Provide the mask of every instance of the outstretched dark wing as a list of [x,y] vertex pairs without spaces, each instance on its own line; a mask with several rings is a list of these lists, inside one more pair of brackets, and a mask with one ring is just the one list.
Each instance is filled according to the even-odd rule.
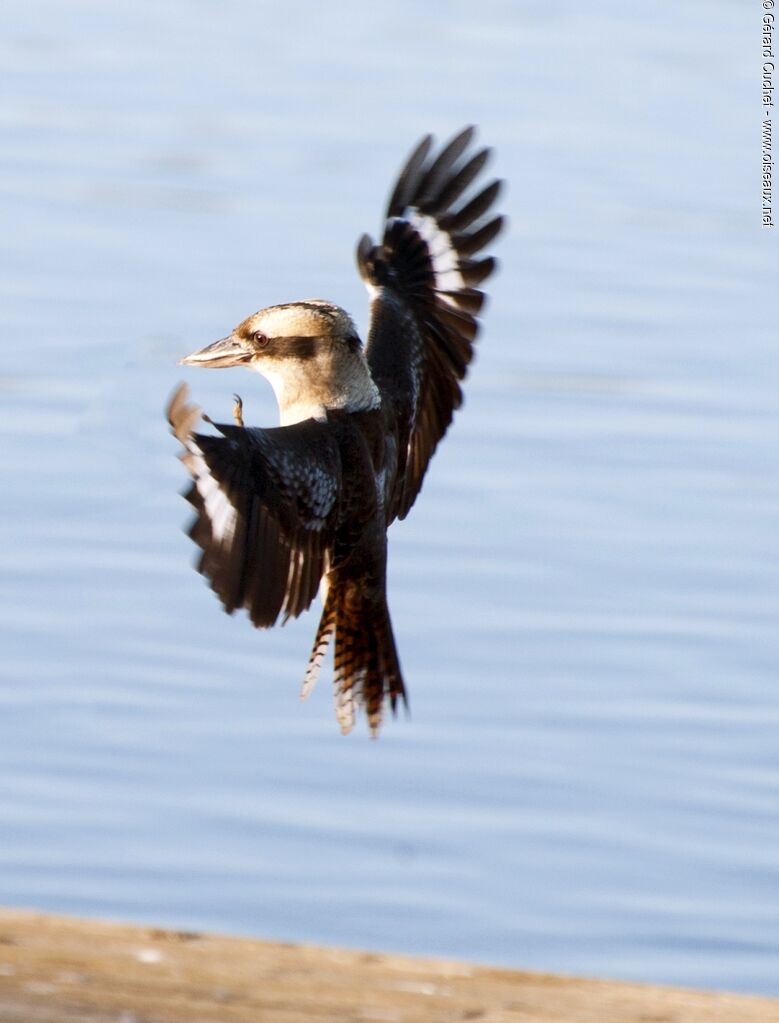
[[187,405],[187,385],[181,385],[169,403],[168,418],[174,433],[186,448],[181,458],[195,481],[186,496],[198,513],[189,534],[202,550],[198,568],[210,581],[228,613],[244,606],[256,627],[272,626],[281,614],[285,620],[298,615],[311,604],[327,566],[327,553],[333,542],[341,480],[339,451],[327,424],[310,420],[287,427],[255,429],[215,424],[222,436],[192,433],[202,413],[196,406]]
[[431,136],[425,136],[407,161],[389,201],[381,244],[375,245],[367,234],[360,240],[357,253],[359,269],[372,297],[371,318],[366,350],[368,362],[385,404],[394,414],[398,446],[398,468],[395,486],[389,500],[389,518],[406,516],[420,489],[430,458],[462,401],[460,385],[473,354],[473,344],[478,328],[477,318],[486,296],[477,287],[495,270],[494,258],[472,258],[496,237],[504,220],[489,213],[501,186],[494,180],[474,196],[462,198],[488,159],[489,149],[468,152],[475,130],[467,127],[434,157]]

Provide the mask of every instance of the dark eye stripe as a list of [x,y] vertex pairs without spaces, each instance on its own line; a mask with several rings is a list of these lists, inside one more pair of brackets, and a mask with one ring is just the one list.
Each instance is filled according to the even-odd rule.
[[276,337],[272,339],[268,349],[270,353],[279,357],[292,357],[302,360],[310,359],[316,354],[317,348],[321,341],[318,337],[296,336],[294,337]]

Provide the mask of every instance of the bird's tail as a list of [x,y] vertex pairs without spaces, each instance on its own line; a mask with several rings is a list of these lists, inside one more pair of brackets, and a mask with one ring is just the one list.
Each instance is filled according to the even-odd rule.
[[381,722],[385,694],[394,714],[399,697],[407,705],[407,700],[386,599],[383,594],[378,598],[355,580],[340,580],[331,576],[328,592],[306,672],[301,697],[306,698],[316,681],[331,635],[335,638],[334,665],[335,711],[343,735],[352,729],[355,707],[364,707],[372,735],[377,735]]

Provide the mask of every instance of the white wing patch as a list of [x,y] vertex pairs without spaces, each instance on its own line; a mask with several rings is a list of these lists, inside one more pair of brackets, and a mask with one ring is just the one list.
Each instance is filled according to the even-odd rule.
[[411,224],[427,244],[434,273],[436,290],[445,291],[455,291],[464,287],[465,283],[459,269],[459,257],[455,246],[448,232],[442,230],[435,218],[414,209],[408,219]]
[[211,474],[200,449],[194,441],[190,440],[187,446],[190,455],[188,466],[194,477],[197,490],[202,498],[214,538],[220,543],[232,540],[237,522],[237,513],[231,502]]

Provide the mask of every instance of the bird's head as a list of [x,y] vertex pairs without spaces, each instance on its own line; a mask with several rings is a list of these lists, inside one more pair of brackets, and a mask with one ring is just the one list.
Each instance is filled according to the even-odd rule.
[[273,386],[281,411],[283,424],[320,414],[326,408],[362,408],[375,406],[376,392],[367,369],[358,332],[350,316],[340,307],[319,298],[268,307],[253,314],[236,326],[230,335],[181,359],[182,364],[210,368],[244,366],[264,375]]
[[312,299],[299,302],[268,307],[253,314],[236,326],[230,335],[194,352],[181,360],[181,364],[212,368],[222,368],[242,365],[263,373],[268,369],[282,370],[282,363],[289,361],[300,362],[320,356],[340,347],[359,351],[360,343],[356,327],[347,313],[338,306],[320,299]]

